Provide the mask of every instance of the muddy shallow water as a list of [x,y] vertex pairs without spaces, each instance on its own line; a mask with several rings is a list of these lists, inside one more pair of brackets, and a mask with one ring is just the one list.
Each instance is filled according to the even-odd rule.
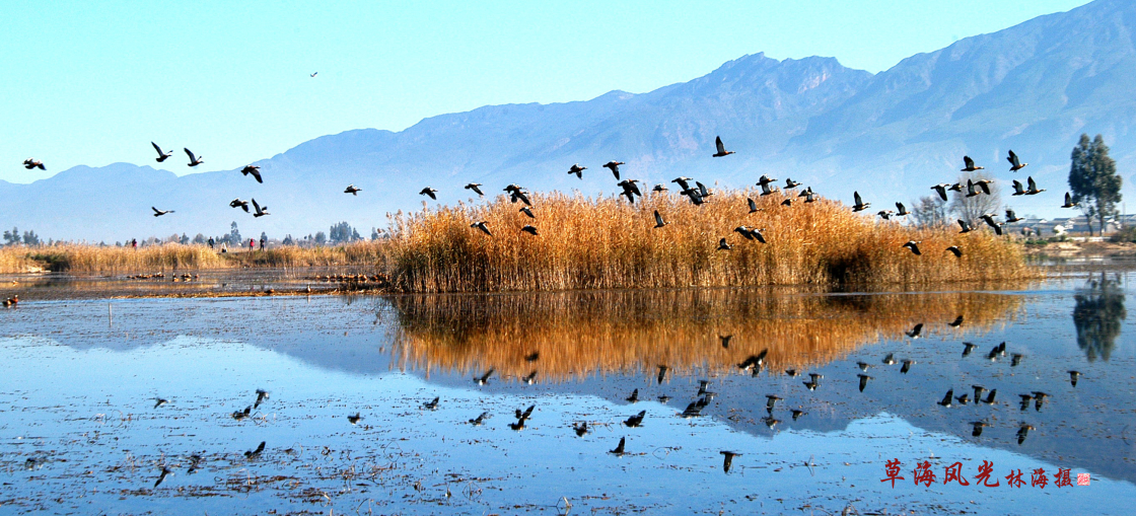
[[[106,299],[74,285],[22,290],[19,307],[0,312],[0,513],[387,514],[838,513],[1035,513],[1126,514],[1136,494],[1136,412],[1132,321],[1125,308],[1131,272],[1076,273],[1022,290],[823,294],[782,289],[436,296],[320,296]],[[939,404],[947,390],[973,397],[973,384],[997,391],[991,403]],[[261,278],[251,276],[219,282],[257,288],[303,277]],[[1049,395],[1023,408],[1018,395],[1036,391]],[[707,400],[699,416],[680,416],[697,399]],[[953,465],[969,485],[943,483]],[[740,453],[724,473],[722,450]],[[985,462],[993,467],[985,487],[977,475]],[[515,411],[535,407],[519,430]],[[92,291],[120,291],[112,277]],[[642,426],[630,427],[623,422],[645,410]],[[886,464],[899,460],[893,488]],[[257,399],[257,388],[269,396],[238,419]],[[584,421],[589,432],[579,437],[572,427]],[[1067,370],[1083,373],[1073,387]],[[1057,486],[1065,469],[1071,486]],[[823,375],[810,390],[810,372]],[[1006,341],[1005,356],[990,351]],[[625,437],[624,455],[612,452]],[[780,398],[769,411],[767,394]],[[484,385],[473,380],[492,370]],[[1019,470],[1023,485],[1010,485]]]

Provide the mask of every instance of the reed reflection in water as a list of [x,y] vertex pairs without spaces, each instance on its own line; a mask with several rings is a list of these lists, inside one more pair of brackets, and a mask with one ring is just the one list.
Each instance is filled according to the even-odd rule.
[[[653,375],[662,364],[675,374],[738,371],[738,364],[767,350],[763,365],[776,375],[788,368],[807,369],[841,358],[863,345],[881,340],[902,338],[918,324],[924,324],[920,336],[990,330],[993,325],[1014,317],[1020,308],[1021,297],[974,292],[857,294],[825,294],[773,289],[682,289],[475,295],[410,295],[390,297],[396,319],[394,360],[402,369],[480,374],[492,367],[503,378],[517,380],[537,371],[537,381],[561,381],[611,373],[639,373]],[[948,325],[961,315],[964,322],[956,328]],[[727,348],[719,336],[730,336]]]

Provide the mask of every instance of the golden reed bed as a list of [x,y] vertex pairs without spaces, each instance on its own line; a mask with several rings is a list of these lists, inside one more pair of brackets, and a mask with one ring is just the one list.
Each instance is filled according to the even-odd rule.
[[[1020,296],[967,292],[829,295],[757,289],[687,289],[478,295],[474,294],[400,295],[390,297],[395,319],[395,363],[402,368],[429,372],[438,370],[478,376],[492,366],[500,377],[514,382],[536,370],[538,381],[561,381],[598,375],[633,372],[654,375],[659,365],[667,365],[675,374],[738,373],[737,364],[767,348],[766,367],[776,375],[788,368],[809,369],[849,355],[861,346],[884,339],[900,339],[918,323],[924,323],[923,336],[988,330],[1017,316],[1021,301]],[[946,324],[962,314],[964,323],[957,329]],[[728,348],[723,348],[718,335],[732,335]],[[540,353],[536,361],[525,360],[532,353]]]
[[[536,220],[517,212],[520,205],[500,196],[485,204],[445,206],[391,216],[391,235],[388,239],[329,247],[303,248],[290,246],[252,252],[215,253],[203,246],[170,244],[137,249],[87,246],[9,247],[0,250],[0,272],[21,272],[35,267],[74,273],[126,273],[238,267],[310,267],[353,266],[388,275],[398,290],[409,292],[484,292],[632,288],[711,287],[776,285],[853,285],[874,288],[884,285],[925,286],[938,283],[1019,280],[1038,275],[1026,266],[1020,246],[984,229],[960,235],[955,227],[917,229],[896,221],[883,221],[869,214],[856,214],[841,203],[824,199],[809,204],[794,196],[792,207],[781,206],[782,193],[761,197],[754,191],[722,191],[709,198],[709,203],[697,207],[678,194],[652,194],[633,205],[620,198],[595,198],[557,193],[531,195]],[[768,244],[746,240],[732,229],[740,225],[762,229]],[[901,246],[909,240],[920,241],[923,256],[916,256]],[[493,237],[469,226],[476,221],[486,221]],[[658,210],[670,224],[656,229],[653,211]],[[750,214],[745,198],[755,198],[761,211]],[[520,231],[525,224],[534,224],[540,233],[537,237]],[[957,244],[965,253],[959,259],[944,250]],[[718,251],[719,239],[725,237],[734,249]]]

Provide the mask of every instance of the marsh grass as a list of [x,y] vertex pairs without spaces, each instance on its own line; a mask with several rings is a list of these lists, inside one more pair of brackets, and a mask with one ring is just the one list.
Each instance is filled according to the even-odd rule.
[[[738,373],[737,364],[767,349],[766,366],[772,374],[782,374],[786,368],[811,369],[844,357],[866,344],[886,339],[903,339],[915,324],[924,323],[923,335],[927,337],[983,333],[1018,316],[1021,297],[969,292],[825,295],[796,290],[758,288],[754,289],[686,289],[479,295],[475,294],[399,295],[390,298],[397,319],[394,356],[399,367],[423,371],[456,371],[472,377],[492,367],[500,377],[513,382],[535,370],[539,381],[558,381],[629,372],[653,376],[658,365],[666,365],[679,374],[698,372]],[[964,325],[955,329],[946,324],[962,314]],[[732,335],[728,348],[721,346],[720,335]],[[536,361],[525,360],[533,353],[540,353]]]
[[[654,194],[632,205],[623,200],[556,193],[530,195],[536,220],[517,212],[521,204],[509,203],[503,195],[487,204],[447,206],[392,217],[392,237],[388,244],[390,275],[403,290],[413,292],[455,292],[790,285],[923,286],[946,282],[1013,280],[1031,277],[1018,245],[981,230],[962,235],[952,228],[916,229],[901,223],[853,213],[841,203],[824,199],[808,204],[794,196],[792,207],[781,206],[784,193],[762,196],[752,191],[719,191],[706,205],[696,206],[677,194]],[[732,230],[739,225],[762,229],[768,244],[747,240]],[[922,256],[916,256],[901,245],[910,240],[920,241]],[[494,236],[490,237],[469,225],[476,221],[486,221]],[[670,224],[656,230],[653,212],[657,209]],[[541,234],[535,237],[520,230],[526,223],[536,226]],[[746,197],[754,198],[762,212],[749,213]],[[717,251],[719,239],[725,237],[734,249]],[[965,254],[959,259],[945,249],[957,244]]]

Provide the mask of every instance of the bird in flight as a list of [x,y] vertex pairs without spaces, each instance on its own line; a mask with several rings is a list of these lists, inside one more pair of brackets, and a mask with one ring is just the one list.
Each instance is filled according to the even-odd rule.
[[861,198],[860,194],[858,194],[858,191],[854,191],[854,196],[855,202],[853,205],[853,211],[856,212],[862,211],[870,207],[870,203],[864,203]]
[[189,156],[190,161],[187,166],[193,167],[197,166],[203,163],[203,159],[194,155],[194,153],[187,148],[183,148],[184,152]]
[[487,221],[479,221],[470,225],[471,228],[476,228],[480,230],[489,236],[493,236],[487,226]]
[[969,172],[973,172],[975,171],[984,169],[984,167],[976,166],[972,158],[968,156],[964,156],[964,163],[965,167],[961,171]]
[[532,209],[528,206],[524,206],[518,210],[519,212],[524,214],[529,217],[535,219],[535,216],[531,210]]
[[957,258],[961,258],[963,254],[960,248],[956,245],[952,245],[945,249],[945,250],[950,252],[954,254]]
[[1079,206],[1079,203],[1073,202],[1070,192],[1065,192],[1065,203],[1060,207],[1065,208],[1071,208]]
[[259,183],[263,183],[262,177],[259,171],[260,166],[254,165],[247,165],[241,169],[241,173],[246,176],[251,174],[255,180]]
[[663,217],[658,210],[655,210],[654,213],[656,224],[653,228],[661,228],[670,223],[665,221]]
[[472,182],[464,186],[465,189],[469,189],[476,193],[480,196],[484,196],[484,193],[480,189],[481,183],[472,183]]
[[610,169],[614,176],[616,180],[620,180],[619,165],[625,164],[624,162],[612,160],[602,166],[609,169]]
[[46,170],[44,164],[40,161],[36,160],[32,158],[27,158],[23,163],[26,169],[31,170],[35,168],[39,168],[41,170]]
[[1011,172],[1015,172],[1028,165],[1028,163],[1021,163],[1019,157],[1010,149],[1007,159],[1011,164],[1012,166],[1010,170]]
[[420,191],[418,195],[428,195],[431,199],[436,200],[436,194],[437,190],[431,187],[427,186]]
[[317,76],[318,72],[318,71],[310,74],[310,78],[311,77],[313,78]]
[[174,213],[174,210],[167,210],[165,211],[159,210],[155,207],[151,207],[154,212],[154,216],[157,217],[170,213]]
[[918,247],[919,241],[909,241],[902,245],[902,247],[909,248],[913,254],[917,255],[921,255],[921,252]]
[[526,225],[521,228],[521,231],[528,233],[534,236],[539,236],[538,231],[536,227],[531,225]]
[[353,184],[349,184],[349,185],[344,191],[344,193],[349,193],[355,196],[357,196],[357,192],[362,191],[362,189],[354,186]]
[[1027,182],[1028,188],[1024,195],[1035,195],[1045,191],[1045,189],[1038,189],[1036,184],[1031,175],[1027,178]]
[[153,147],[157,152],[159,156],[156,160],[158,162],[162,162],[169,158],[173,153],[172,151],[168,152],[164,152],[157,144],[152,141],[151,143]]
[[249,202],[237,198],[230,202],[229,206],[233,208],[242,208],[247,214],[249,211]]
[[717,152],[712,157],[722,157],[731,154],[735,153],[735,151],[727,151],[719,135],[716,138],[716,148]]
[[723,469],[725,473],[728,473],[731,467],[733,458],[742,455],[731,451],[719,451],[724,456]]
[[251,201],[254,207],[254,217],[259,217],[269,215],[268,208],[267,206],[261,206],[255,201],[254,197]]
[[582,171],[587,169],[587,167],[583,167],[576,163],[571,166],[567,174],[576,174],[579,179],[582,179]]

